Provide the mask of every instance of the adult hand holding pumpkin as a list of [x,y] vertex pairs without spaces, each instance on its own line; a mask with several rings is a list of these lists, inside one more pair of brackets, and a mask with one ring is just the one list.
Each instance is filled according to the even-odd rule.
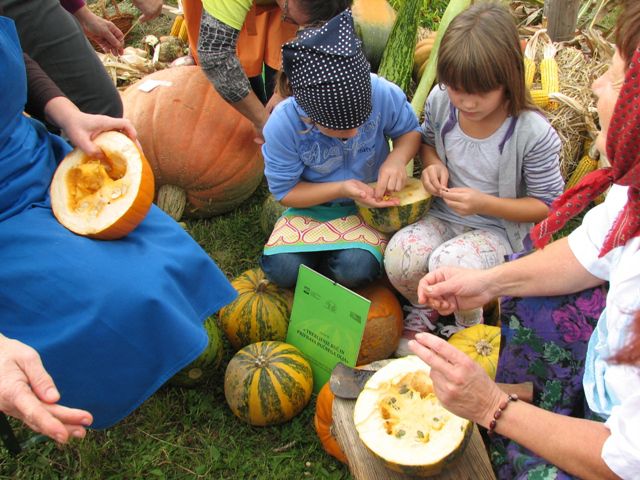
[[100,115],[87,114],[81,111],[70,101],[64,97],[55,97],[46,104],[45,111],[47,118],[64,131],[71,143],[81,149],[88,155],[100,159],[104,158],[103,151],[92,141],[98,134],[106,131],[117,130],[121,131],[134,141],[136,140],[136,131],[132,124],[129,120]]
[[493,415],[504,396],[503,392],[490,378],[484,369],[467,355],[437,336],[426,333],[419,333],[409,344],[409,349],[431,367],[431,377],[436,395],[445,408],[456,415],[473,421],[484,426],[488,425]]
[[48,436],[61,443],[66,443],[70,437],[83,438],[86,433],[85,427],[91,424],[93,420],[91,414],[87,411],[65,407],[56,403],[61,398],[52,379],[45,370],[38,354],[34,349],[18,341],[7,338],[0,334],[0,411],[4,412],[23,421],[29,428]]

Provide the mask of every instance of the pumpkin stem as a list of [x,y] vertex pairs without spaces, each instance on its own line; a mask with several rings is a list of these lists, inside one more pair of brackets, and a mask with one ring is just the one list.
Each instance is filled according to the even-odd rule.
[[187,197],[184,189],[175,185],[165,184],[159,188],[156,201],[157,206],[170,216],[175,220],[180,221],[187,203]]
[[478,340],[475,346],[476,350],[477,353],[482,356],[488,356],[492,354],[493,348],[491,344],[486,340],[485,339],[482,339]]
[[263,278],[257,284],[255,289],[256,293],[263,293],[266,291],[269,284],[270,283],[268,279],[264,278]]

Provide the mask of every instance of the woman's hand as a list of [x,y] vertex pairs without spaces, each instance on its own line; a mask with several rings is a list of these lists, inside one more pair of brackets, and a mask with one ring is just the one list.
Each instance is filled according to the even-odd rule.
[[71,101],[64,97],[55,97],[48,102],[45,107],[45,114],[49,120],[63,130],[68,137],[72,144],[84,151],[88,155],[97,158],[104,158],[103,151],[93,143],[93,139],[101,132],[115,130],[121,131],[136,142],[136,133],[135,129],[129,120],[101,115],[86,114],[80,111]]
[[427,192],[434,196],[440,196],[441,191],[447,188],[449,175],[446,167],[442,162],[437,161],[424,168],[421,175],[421,179],[424,187]]
[[433,382],[435,394],[444,407],[452,413],[480,424],[486,426],[504,395],[500,388],[489,377],[482,367],[468,356],[444,340],[431,334],[425,333],[419,333],[409,344],[409,349],[431,367],[430,376]]
[[378,173],[378,177],[374,194],[375,200],[382,201],[386,192],[396,192],[402,190],[407,182],[406,161],[398,156],[394,156],[392,151],[391,153],[383,163],[380,168]]
[[463,187],[458,188],[443,188],[440,193],[440,195],[448,206],[455,212],[461,216],[465,216],[482,213],[484,209],[488,195],[474,189]]
[[93,421],[91,414],[87,411],[65,407],[57,404],[60,396],[50,375],[45,371],[38,353],[30,347],[22,343],[0,335],[0,411],[21,420],[30,428],[52,438],[60,443],[66,443],[70,437],[83,438],[86,434],[86,429]]
[[375,196],[375,192],[373,188],[365,183],[355,179],[351,179],[342,182],[341,190],[342,194],[339,196],[353,199],[367,206],[376,208],[381,207],[399,206],[399,199],[395,198],[391,198],[387,200],[377,200]]
[[497,296],[491,289],[493,282],[488,278],[489,274],[487,270],[475,270],[456,267],[443,267],[428,273],[419,281],[417,290],[419,303],[429,305],[443,315],[447,315],[458,310],[466,310],[482,306]]
[[151,20],[157,17],[162,13],[163,0],[133,0],[134,5],[140,10],[142,14],[138,20],[143,23]]
[[86,5],[77,10],[74,14],[80,23],[87,37],[95,41],[101,47],[104,52],[119,56],[123,53],[124,41],[124,35],[115,24],[93,13]]

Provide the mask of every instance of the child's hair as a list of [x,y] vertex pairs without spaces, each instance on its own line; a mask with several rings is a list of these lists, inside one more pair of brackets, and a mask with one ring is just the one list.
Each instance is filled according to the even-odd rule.
[[303,10],[308,17],[308,26],[315,26],[320,25],[337,15],[346,9],[352,7],[353,0],[324,0],[320,1],[316,0],[298,0],[299,8]]
[[455,17],[443,36],[438,55],[437,74],[439,83],[471,94],[484,93],[504,86],[510,116],[516,116],[525,109],[536,109],[524,82],[524,60],[516,24],[509,10],[497,3],[486,2],[473,5]]

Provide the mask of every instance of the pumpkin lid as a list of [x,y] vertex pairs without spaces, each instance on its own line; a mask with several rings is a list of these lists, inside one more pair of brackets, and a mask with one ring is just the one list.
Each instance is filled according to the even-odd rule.
[[445,409],[436,398],[429,374],[431,368],[414,354],[403,358],[393,360],[374,374],[368,381],[356,402],[354,413],[354,422],[359,436],[365,445],[375,454],[390,464],[406,466],[421,466],[434,465],[446,458],[464,445],[467,431],[471,426],[471,422],[455,415]]

